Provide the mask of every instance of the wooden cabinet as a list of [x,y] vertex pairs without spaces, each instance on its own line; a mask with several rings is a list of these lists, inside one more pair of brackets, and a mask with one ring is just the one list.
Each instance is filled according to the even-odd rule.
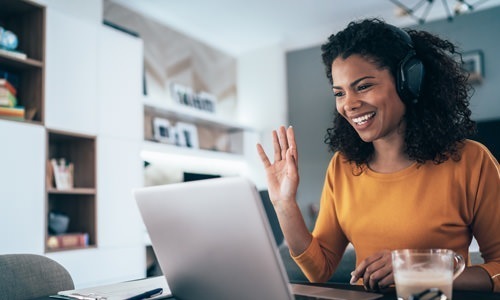
[[[79,286],[92,285],[136,279],[145,276],[145,251],[143,239],[144,227],[131,192],[133,188],[142,186],[143,168],[140,152],[143,140],[142,65],[142,40],[103,26],[100,20],[102,3],[98,1],[44,1],[49,7],[45,8],[34,1],[22,0],[0,0],[0,26],[17,33],[19,40],[19,51],[26,54],[28,58],[22,58],[0,51],[0,69],[16,75],[19,79],[18,102],[33,113],[29,120],[15,120],[0,116],[0,153],[4,159],[0,172],[1,189],[0,232],[4,238],[0,248],[0,254],[21,252],[43,254],[56,260],[68,269]],[[69,222],[65,233],[71,235],[84,233],[87,241],[84,245],[55,247],[53,243],[57,234],[51,224],[50,212],[68,217]],[[52,158],[57,160],[63,158],[74,165],[73,185],[68,188],[56,188],[49,163]],[[87,8],[99,15],[99,20],[81,17],[81,12],[72,11],[77,7]]]
[[[49,225],[49,214],[52,213],[63,215],[69,218],[69,223],[66,234],[72,234],[68,239],[67,246],[64,241],[60,240],[56,243],[56,234],[49,233],[49,226],[46,227],[46,252],[91,247],[97,245],[97,239],[96,210],[97,206],[96,197],[96,140],[94,136],[89,136],[59,131],[47,130],[47,137],[48,144],[47,149],[47,171],[55,168],[48,163],[53,159],[57,160],[64,159],[68,164],[72,163],[74,167],[73,178],[73,187],[61,189],[55,186],[50,175],[47,181],[47,224]],[[75,234],[81,234],[86,235],[86,243],[80,242],[72,242],[71,239],[80,238]]]
[[0,72],[7,72],[15,77],[17,84],[16,92],[17,105],[24,107],[25,111],[24,121],[40,124],[44,124],[44,76],[45,46],[45,8],[31,1],[19,0],[2,0],[0,12],[0,26],[15,33],[18,39],[18,46],[15,50],[26,55],[26,58],[21,58],[17,55],[11,55],[12,52],[4,51],[0,52]]

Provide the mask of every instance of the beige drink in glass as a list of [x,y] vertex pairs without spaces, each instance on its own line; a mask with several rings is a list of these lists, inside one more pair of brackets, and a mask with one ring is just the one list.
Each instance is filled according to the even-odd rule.
[[432,288],[438,288],[448,299],[452,299],[452,288],[453,280],[463,271],[465,264],[463,257],[450,250],[444,249],[429,249],[423,250],[406,249],[402,250],[396,250],[392,252],[393,269],[397,295],[399,300],[408,300],[411,295],[416,295]]

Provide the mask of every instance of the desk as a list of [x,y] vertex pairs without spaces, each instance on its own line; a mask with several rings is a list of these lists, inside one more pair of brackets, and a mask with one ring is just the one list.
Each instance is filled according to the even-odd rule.
[[[457,290],[453,290],[453,300],[494,300],[492,299],[500,300],[500,293],[486,292],[465,291]],[[360,286],[354,286],[347,284],[335,284],[331,283],[319,284],[315,284],[300,282],[293,282],[296,283],[307,284],[324,287],[331,287],[341,289],[353,290],[364,291],[364,287]],[[383,295],[382,300],[396,300],[396,293],[394,288],[390,288],[381,292]],[[47,296],[38,298],[31,300],[55,300]],[[296,300],[301,300],[312,299],[307,297],[302,297],[298,296]],[[165,299],[173,300],[177,300],[173,297]],[[195,300],[204,300],[202,299],[192,299]],[[267,298],[262,300],[268,300]]]
[[[471,291],[453,290],[453,300],[494,300],[492,299],[500,300],[500,293]],[[300,282],[294,282],[297,283],[308,284],[317,286],[326,287],[330,287],[342,289],[354,290],[361,291],[365,291],[364,287],[360,285],[339,284],[329,283],[319,284],[315,284]],[[379,300],[393,300],[397,299],[396,294],[395,288],[389,288],[377,293],[383,294],[383,297]],[[308,299],[307,296],[306,298],[298,299],[296,300]]]

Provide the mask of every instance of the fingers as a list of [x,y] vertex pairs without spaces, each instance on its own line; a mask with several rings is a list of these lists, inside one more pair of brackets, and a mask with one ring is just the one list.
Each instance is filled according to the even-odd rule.
[[380,259],[369,266],[367,268],[364,275],[363,280],[365,288],[369,290],[377,290],[388,287],[391,283],[392,265],[387,263],[384,259]]
[[292,153],[291,153],[294,159],[296,164],[298,163],[298,156],[295,139],[293,127],[291,126],[289,126],[286,131],[287,140]]
[[276,130],[273,130],[272,133],[273,138],[274,156],[274,161],[278,161],[282,159],[282,157],[285,157],[285,155],[282,156],[281,152],[281,148],[278,134]]
[[278,130],[278,134],[281,150],[281,157],[284,158],[286,157],[286,153],[289,148],[289,145],[287,136],[287,132],[284,126],[280,126]]
[[352,273],[351,284],[353,284],[361,278],[363,278],[363,284],[367,290],[378,290],[382,288],[385,288],[394,283],[393,275],[392,270],[392,262],[390,252],[391,251],[386,250],[378,252],[362,261],[358,266]]
[[257,147],[257,151],[260,157],[262,162],[263,162],[265,168],[269,167],[271,164],[271,163],[264,150],[261,144],[257,144],[256,147]]
[[[284,126],[280,126],[277,130],[272,131],[274,162],[277,162],[288,158],[288,152],[291,156],[289,157],[293,159],[296,166],[298,159],[298,154],[296,149],[296,145],[293,128],[291,126],[286,129]],[[265,167],[272,165],[261,144],[257,144],[257,150],[260,157]]]

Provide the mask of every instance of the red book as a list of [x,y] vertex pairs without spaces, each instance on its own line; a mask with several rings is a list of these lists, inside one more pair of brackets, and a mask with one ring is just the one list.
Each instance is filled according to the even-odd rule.
[[47,242],[47,248],[54,250],[58,249],[77,248],[88,247],[88,233],[70,233],[68,234],[52,235],[48,237]]
[[9,92],[15,96],[16,96],[17,92],[16,88],[6,79],[4,78],[0,78],[0,87],[2,87],[6,88]]

